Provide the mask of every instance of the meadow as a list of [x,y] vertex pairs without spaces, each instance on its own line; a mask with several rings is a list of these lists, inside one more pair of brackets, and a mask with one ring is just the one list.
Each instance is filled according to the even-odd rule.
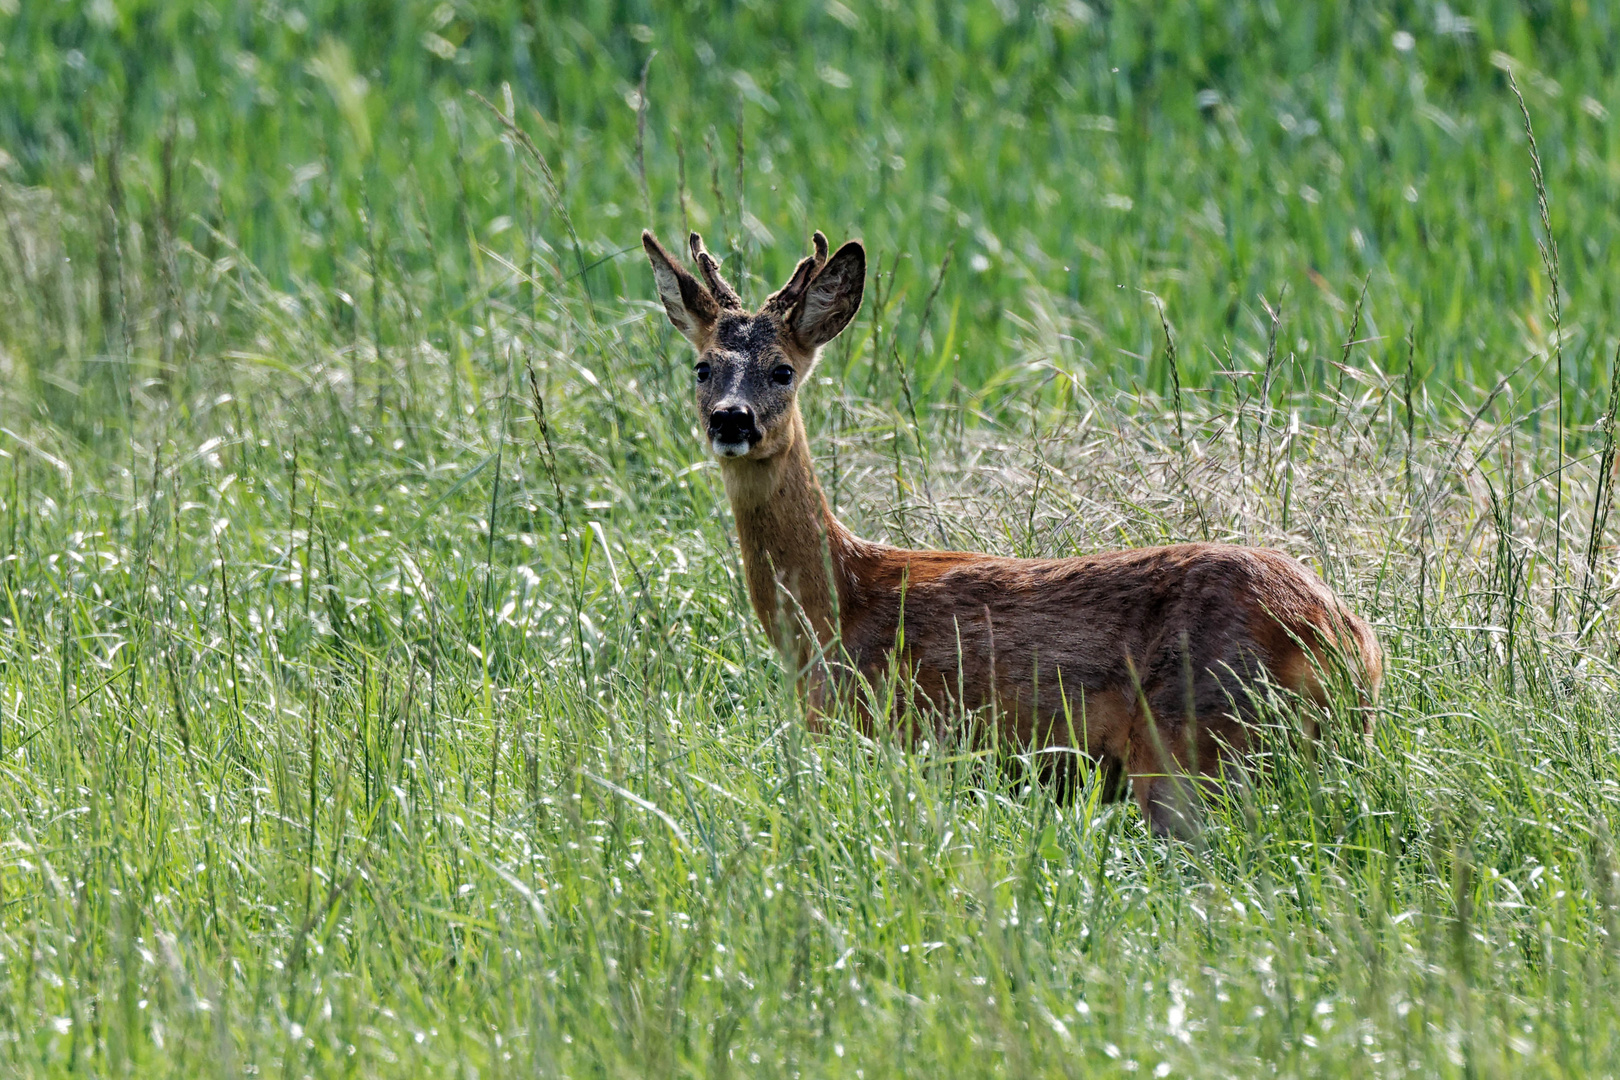
[[[0,1070],[10,1076],[1572,1076],[1620,1075],[1620,576],[1611,513],[1620,353],[1620,10],[1596,1],[1365,3],[800,0],[666,3],[0,0]],[[1102,805],[1096,783],[1065,803],[974,747],[863,737],[848,716],[809,736],[788,678],[750,614],[723,491],[691,415],[690,349],[663,317],[638,240],[649,225],[672,247],[697,228],[750,302],[782,282],[816,230],[865,240],[872,260],[864,308],[804,390],[812,443],[827,495],[857,533],[898,543],[1047,556],[1200,538],[1276,546],[1308,561],[1377,628],[1389,660],[1372,746],[1333,726],[1307,751],[1274,711],[1266,770],[1212,802],[1198,841],[1153,840],[1132,803]]]

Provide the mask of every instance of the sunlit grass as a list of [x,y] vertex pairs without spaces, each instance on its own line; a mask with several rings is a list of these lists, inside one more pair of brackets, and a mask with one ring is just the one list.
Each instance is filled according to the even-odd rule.
[[[382,25],[311,9],[20,10],[0,16],[0,295],[0,1063],[17,1075],[1600,1075],[1615,1071],[1620,809],[1613,550],[1601,529],[1615,272],[1615,82],[1605,10],[1334,13],[1089,7],[890,9],[850,3],[692,14],[521,13],[515,5],[403,6]],[[1264,772],[1216,802],[1198,843],[1152,841],[1133,806],[1055,800],[967,746],[869,742],[840,717],[813,738],[749,609],[719,480],[691,429],[686,346],[666,325],[632,244],[644,221],[677,236],[689,215],[756,299],[791,267],[811,226],[867,238],[876,270],[862,315],[804,391],[827,494],[864,536],[1033,556],[1203,538],[1275,545],[1308,560],[1376,626],[1390,657],[1373,748],[1339,727],[1306,753],[1277,713]],[[1567,445],[1559,499],[1553,351],[1530,157],[1505,70],[1523,86],[1542,154],[1561,271]],[[516,114],[546,171],[465,88]]]

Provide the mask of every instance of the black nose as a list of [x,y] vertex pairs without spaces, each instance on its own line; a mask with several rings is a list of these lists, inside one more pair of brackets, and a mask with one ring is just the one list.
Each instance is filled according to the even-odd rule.
[[713,411],[709,418],[709,433],[712,438],[724,443],[754,442],[758,437],[752,409],[745,405],[737,404],[719,408]]

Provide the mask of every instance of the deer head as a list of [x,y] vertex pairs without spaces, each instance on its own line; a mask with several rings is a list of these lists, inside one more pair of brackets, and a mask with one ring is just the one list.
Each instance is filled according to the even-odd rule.
[[694,369],[696,405],[713,453],[720,458],[768,459],[785,450],[793,436],[797,389],[808,379],[822,346],[835,338],[851,321],[860,307],[864,287],[865,253],[860,241],[849,241],[829,257],[827,240],[821,232],[814,233],[814,254],[801,260],[788,282],[751,313],[721,275],[718,261],[705,250],[701,237],[695,232],[688,237],[692,256],[704,279],[700,282],[647,231],[641,237],[654,272],[659,296],[673,325],[692,343],[698,354]]

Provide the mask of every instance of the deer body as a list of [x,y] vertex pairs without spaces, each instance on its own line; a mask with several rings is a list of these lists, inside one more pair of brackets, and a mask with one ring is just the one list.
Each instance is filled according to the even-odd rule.
[[868,724],[879,723],[863,690],[898,676],[897,711],[911,705],[941,722],[966,713],[989,714],[998,741],[1032,749],[1067,747],[1106,766],[1112,797],[1129,774],[1138,801],[1154,832],[1185,834],[1195,829],[1193,776],[1215,777],[1244,752],[1249,691],[1264,678],[1325,705],[1320,673],[1346,660],[1374,694],[1382,671],[1380,650],[1368,625],[1346,610],[1312,570],[1281,552],[1219,544],[1185,544],[1048,560],[1003,558],[973,553],[907,550],[858,538],[833,516],[816,478],[795,391],[824,345],[854,317],[864,279],[864,251],[848,243],[829,261],[819,232],[815,252],[756,315],[745,312],[694,233],[692,253],[709,282],[706,290],[646,233],[644,239],[669,317],[699,349],[698,396],[735,518],[752,607],[799,678],[812,717],[845,699]]

